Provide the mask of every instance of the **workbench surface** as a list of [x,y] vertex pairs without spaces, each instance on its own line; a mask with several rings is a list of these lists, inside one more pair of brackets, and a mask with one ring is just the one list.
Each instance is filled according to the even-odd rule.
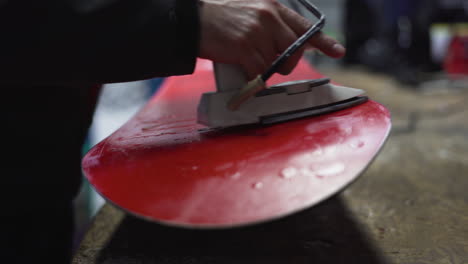
[[345,191],[315,207],[271,223],[238,229],[206,231],[178,229],[147,222],[128,215],[107,203],[98,213],[86,234],[72,263],[184,263],[408,263],[438,263],[468,264],[468,102],[468,87],[441,89],[445,84],[439,83],[421,90],[415,90],[404,88],[383,76],[372,75],[354,70],[324,72],[336,82],[352,87],[364,88],[371,98],[387,106],[392,113],[393,131],[382,152],[364,175]]

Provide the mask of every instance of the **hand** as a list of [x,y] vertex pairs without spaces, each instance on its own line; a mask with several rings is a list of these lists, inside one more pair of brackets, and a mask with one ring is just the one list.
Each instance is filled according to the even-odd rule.
[[[249,80],[264,72],[278,56],[311,27],[311,22],[275,0],[200,0],[200,12],[201,28],[200,51],[199,56],[217,62],[241,65],[247,73]],[[345,52],[345,48],[332,38],[320,32],[313,37],[308,44],[320,50],[327,55],[336,58],[342,57]],[[283,74],[289,74],[294,68],[302,56],[305,48],[292,55],[279,72]]]

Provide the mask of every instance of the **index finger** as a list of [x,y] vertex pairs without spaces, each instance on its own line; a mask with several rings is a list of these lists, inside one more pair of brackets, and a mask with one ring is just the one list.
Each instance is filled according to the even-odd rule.
[[[308,43],[321,51],[327,55],[331,57],[338,58],[343,57],[345,53],[345,48],[334,39],[327,35],[321,32],[319,32],[310,39]],[[312,25],[312,23],[291,9],[285,6],[278,2],[278,10],[281,17],[284,22],[299,36],[303,35]]]

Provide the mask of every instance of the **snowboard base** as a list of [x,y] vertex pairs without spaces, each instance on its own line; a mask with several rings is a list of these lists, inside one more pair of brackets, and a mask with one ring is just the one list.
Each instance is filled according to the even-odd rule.
[[[169,78],[151,101],[136,115],[117,131],[90,150],[83,160],[83,172],[97,191],[109,201],[130,213],[149,220],[171,225],[194,228],[224,228],[256,223],[278,218],[315,205],[346,187],[363,172],[380,150],[391,128],[390,114],[386,108],[371,100],[359,105],[323,115],[295,120],[272,125],[258,125],[219,129],[213,129],[197,124],[197,105],[202,93],[216,90],[210,61],[200,60],[194,75]],[[290,76],[274,76],[271,82],[276,83],[292,80],[318,78],[322,76],[302,60]]]

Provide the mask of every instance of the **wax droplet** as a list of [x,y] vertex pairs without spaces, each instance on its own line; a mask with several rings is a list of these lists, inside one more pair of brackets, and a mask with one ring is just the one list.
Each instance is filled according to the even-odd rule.
[[235,180],[240,178],[241,174],[240,172],[236,172],[235,174],[231,175],[231,178]]
[[289,168],[285,168],[280,172],[280,176],[285,179],[289,179],[292,178],[297,175],[297,169],[293,167],[287,167]]
[[327,155],[333,154],[337,151],[337,147],[335,146],[330,146],[326,148],[325,151]]
[[323,154],[323,152],[322,148],[318,147],[317,149],[310,153],[314,156],[319,156]]
[[354,149],[362,148],[365,144],[363,141],[359,140],[359,141],[352,142],[350,143],[350,147]]
[[345,130],[344,131],[346,135],[351,135],[353,131],[353,128],[351,127],[347,127],[343,129]]
[[263,183],[261,182],[255,182],[257,183],[253,184],[253,188],[255,189],[259,189],[263,188]]
[[335,163],[337,164],[332,164],[332,165],[321,168],[315,172],[318,178],[324,178],[322,177],[332,176],[340,173],[344,171],[345,167],[344,165],[340,163]]
[[198,166],[194,166],[193,165],[192,170],[197,170],[198,168]]
[[302,168],[300,171],[301,174],[306,176],[311,177],[316,176],[314,172],[311,170],[307,168]]
[[233,165],[233,163],[229,162],[230,163],[226,163],[216,167],[215,170],[218,171],[226,170],[232,167]]

